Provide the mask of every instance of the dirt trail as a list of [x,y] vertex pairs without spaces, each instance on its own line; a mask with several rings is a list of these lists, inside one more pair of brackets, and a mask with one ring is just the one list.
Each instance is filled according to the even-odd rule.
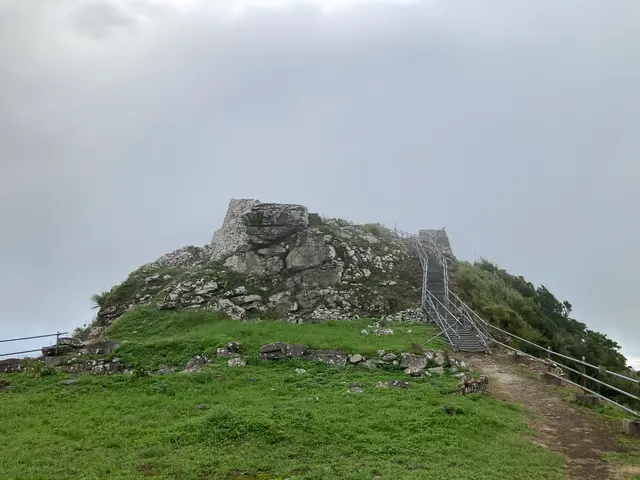
[[[554,389],[525,374],[522,366],[509,364],[504,356],[497,354],[489,356],[469,355],[467,359],[471,366],[489,377],[489,393],[494,397],[523,405],[533,414],[530,426],[537,434],[537,442],[552,450],[565,454],[565,474],[567,479],[584,480],[621,479],[630,471],[610,465],[603,457],[604,452],[621,452],[627,449],[618,443],[617,438],[621,434],[619,421],[610,422],[601,415],[563,400]],[[529,371],[536,372],[536,367],[528,366]]]

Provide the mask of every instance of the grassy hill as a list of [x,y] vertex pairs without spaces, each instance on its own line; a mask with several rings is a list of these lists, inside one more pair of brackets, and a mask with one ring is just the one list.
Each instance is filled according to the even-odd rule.
[[[75,382],[60,383],[71,376],[50,371],[5,375],[1,378],[11,389],[0,393],[0,478],[27,480],[50,478],[97,479],[374,479],[563,479],[562,457],[531,442],[523,410],[484,396],[456,396],[457,379],[449,375],[413,379],[405,376],[401,367],[390,365],[371,370],[349,365],[342,369],[307,361],[259,362],[258,347],[271,341],[303,342],[313,348],[338,348],[371,356],[381,349],[396,353],[408,351],[411,344],[434,333],[428,325],[393,324],[394,336],[361,335],[360,331],[370,320],[299,325],[272,321],[239,323],[207,312],[161,312],[144,308],[127,313],[106,334],[123,342],[114,355],[137,361],[135,374],[106,376],[80,375]],[[162,364],[182,364],[194,354],[211,354],[229,341],[239,341],[248,365],[231,369],[223,358],[198,372],[147,376],[145,372]],[[394,379],[409,380],[413,388],[377,388],[376,384]]]

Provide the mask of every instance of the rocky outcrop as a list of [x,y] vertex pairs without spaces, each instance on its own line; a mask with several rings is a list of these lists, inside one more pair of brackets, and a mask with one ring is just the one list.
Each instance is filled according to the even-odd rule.
[[[332,319],[393,316],[393,320],[420,321],[426,320],[419,309],[421,268],[414,251],[406,241],[379,225],[355,225],[342,220],[330,219],[311,213],[302,205],[265,203],[251,199],[232,199],[222,225],[214,234],[210,244],[204,247],[184,247],[145,265],[133,273],[120,285],[112,289],[98,313],[96,325],[106,327],[134,306],[145,305],[165,309],[199,309],[222,312],[237,320],[254,317],[285,318],[297,322],[311,322]],[[437,234],[434,241],[442,242]]]

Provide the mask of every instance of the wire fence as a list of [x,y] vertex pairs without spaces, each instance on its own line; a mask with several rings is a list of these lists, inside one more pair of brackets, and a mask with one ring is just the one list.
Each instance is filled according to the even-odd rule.
[[[59,342],[60,336],[69,334],[67,332],[56,332],[56,333],[40,335],[7,339],[0,339],[0,344],[5,343],[26,341],[36,339],[45,338],[56,337],[56,341],[55,345],[56,349],[56,354]],[[35,349],[10,352],[6,353],[0,353],[0,358],[26,354],[29,353],[39,352],[43,349],[40,348]]]

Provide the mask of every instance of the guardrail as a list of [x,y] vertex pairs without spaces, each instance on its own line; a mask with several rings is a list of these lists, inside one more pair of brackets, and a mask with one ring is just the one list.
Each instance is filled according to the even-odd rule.
[[[52,337],[56,337],[56,354],[57,352],[57,347],[59,343],[59,339],[61,335],[67,335],[69,332],[55,332],[57,333],[25,337],[6,339],[0,340],[0,343],[18,342],[23,341],[35,339]],[[0,353],[0,358],[23,354],[36,352],[40,352],[42,348],[37,348],[39,349],[26,350],[7,353]]]
[[[453,345],[447,331],[453,327],[439,314],[439,310],[434,303],[434,298],[449,314],[451,305],[456,314],[453,318],[462,317],[466,323],[475,329],[483,344],[488,347],[489,343],[495,343],[519,354],[530,358],[547,366],[547,374],[569,384],[577,387],[639,418],[640,413],[627,406],[621,404],[587,387],[587,381],[594,382],[640,403],[640,397],[597,378],[586,374],[586,368],[596,369],[601,375],[609,375],[640,386],[640,379],[630,377],[587,362],[552,350],[513,334],[488,322],[481,317],[454,292],[449,289],[449,284],[445,283],[446,306],[426,290],[426,276],[427,262],[425,246],[443,269],[446,279],[447,275],[447,259],[436,244],[429,238],[394,229],[395,235],[403,239],[409,239],[413,241],[418,252],[424,272],[422,302],[424,306],[426,300],[435,314],[436,323],[443,331],[448,341]],[[546,359],[531,355],[497,340],[491,331],[500,333],[516,339],[546,353]],[[551,372],[551,366],[574,373],[583,379],[583,386],[565,377]],[[583,371],[578,370],[553,359],[554,356],[583,367]]]

